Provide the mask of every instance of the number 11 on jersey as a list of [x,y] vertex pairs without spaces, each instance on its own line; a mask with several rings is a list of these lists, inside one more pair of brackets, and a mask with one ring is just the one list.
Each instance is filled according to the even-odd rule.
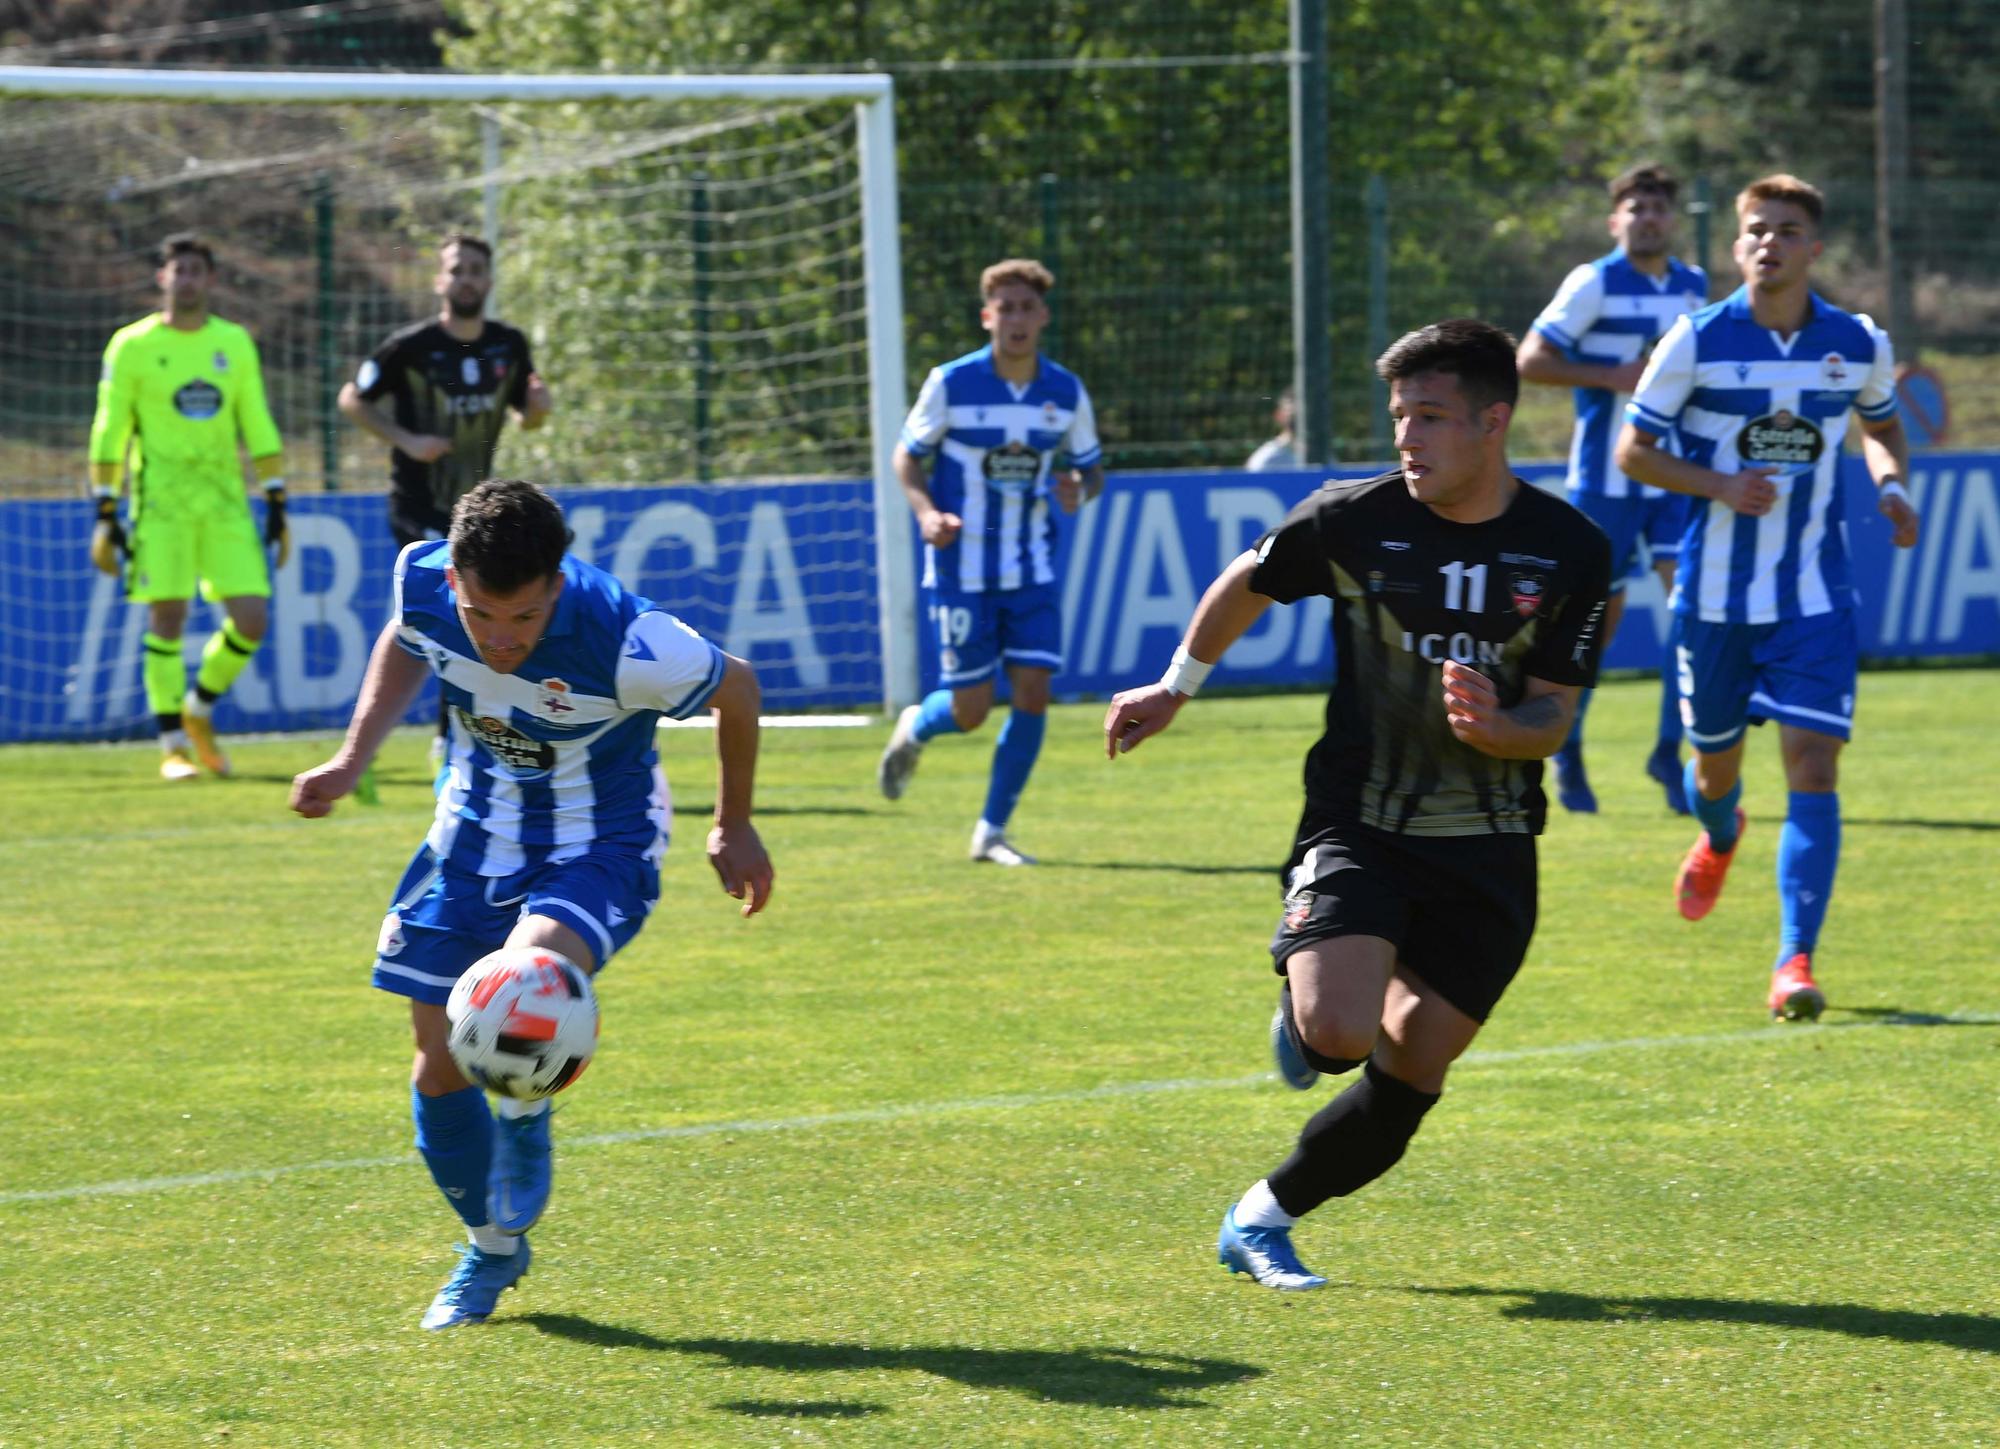
[[1454,561],[1440,567],[1438,571],[1445,576],[1445,605],[1447,609],[1483,613],[1484,599],[1488,564],[1482,563],[1468,567],[1463,561]]

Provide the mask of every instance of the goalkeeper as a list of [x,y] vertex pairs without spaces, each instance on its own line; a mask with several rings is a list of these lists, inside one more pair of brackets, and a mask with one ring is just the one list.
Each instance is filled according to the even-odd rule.
[[[208,306],[217,271],[212,249],[193,233],[177,233],[161,242],[157,275],[162,310],[116,332],[106,347],[89,447],[90,469],[98,509],[89,552],[95,567],[124,577],[128,597],[150,609],[142,662],[146,694],[161,735],[163,780],[187,780],[199,774],[192,755],[217,776],[229,774],[229,762],[215,741],[212,707],[237,678],[266,635],[270,586],[265,554],[274,545],[278,567],[289,557],[280,437],[267,405],[257,349],[245,328],[212,315]],[[225,622],[208,640],[191,689],[180,642],[197,582],[205,599],[222,604]],[[267,500],[261,533],[246,500],[241,453],[247,449]],[[132,485],[129,532],[119,519],[118,497],[127,462]]]

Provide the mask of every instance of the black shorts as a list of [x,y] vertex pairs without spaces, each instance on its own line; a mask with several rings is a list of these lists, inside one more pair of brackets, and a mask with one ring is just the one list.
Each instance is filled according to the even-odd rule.
[[1470,1018],[1485,1021],[1522,964],[1535,926],[1537,910],[1536,840],[1526,833],[1449,836],[1400,835],[1357,824],[1305,821],[1287,866],[1285,908],[1271,946],[1276,971],[1282,976],[1288,956],[1312,942],[1350,935],[1376,935],[1396,945],[1399,962]]
[[426,539],[441,539],[448,535],[450,519],[431,511],[415,509],[398,497],[392,494],[388,516],[389,526],[399,551],[414,542]]

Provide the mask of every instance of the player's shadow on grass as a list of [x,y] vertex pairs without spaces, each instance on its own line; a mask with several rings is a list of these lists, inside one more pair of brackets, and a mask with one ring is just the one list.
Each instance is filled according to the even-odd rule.
[[1839,1303],[1804,1304],[1697,1297],[1599,1296],[1541,1290],[1466,1286],[1446,1288],[1415,1287],[1412,1291],[1435,1296],[1516,1299],[1501,1310],[1504,1318],[1574,1322],[1717,1322],[1844,1334],[1856,1338],[1889,1339],[1912,1344],[1932,1344],[2000,1354],[2000,1317],[1958,1312],[1931,1314]]
[[[820,1343],[769,1339],[667,1338],[602,1324],[574,1315],[537,1313],[493,1322],[522,1324],[546,1333],[604,1347],[632,1347],[716,1358],[734,1367],[805,1373],[904,1370],[926,1373],[980,1389],[1013,1391],[1042,1401],[1132,1409],[1206,1408],[1196,1392],[1262,1377],[1264,1368],[1229,1360],[1146,1353],[1114,1348],[1047,1350]],[[771,1414],[782,1401],[757,1400],[722,1406],[748,1413]],[[820,1406],[785,1406],[785,1413],[805,1409],[830,1417],[834,1406],[814,1400]],[[874,1410],[837,1401],[841,1413]]]
[[1876,1025],[1922,1027],[1950,1026],[1955,1027],[1981,1026],[1990,1027],[1997,1023],[1992,1017],[1968,1017],[1894,1007],[1877,1007],[1867,1006],[1847,1007],[1835,1005],[1828,1008],[1829,1013],[1839,1017],[1864,1018],[1853,1022],[1832,1021],[1829,1025]]
[[1068,861],[1045,855],[1039,858],[1044,866],[1078,870],[1152,872],[1160,872],[1196,875],[1248,875],[1281,878],[1279,867],[1267,863],[1258,865],[1211,865],[1160,860],[1144,861]]

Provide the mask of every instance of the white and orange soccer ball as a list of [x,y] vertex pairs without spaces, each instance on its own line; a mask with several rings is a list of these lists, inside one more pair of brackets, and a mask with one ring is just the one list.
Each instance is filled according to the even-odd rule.
[[565,956],[546,948],[516,947],[498,950],[475,963],[456,981],[446,1006],[449,1028],[447,1042],[452,1058],[467,1079],[497,1093],[529,1101],[549,1097],[574,1082],[591,1060],[599,1035],[599,1010],[588,974]]

